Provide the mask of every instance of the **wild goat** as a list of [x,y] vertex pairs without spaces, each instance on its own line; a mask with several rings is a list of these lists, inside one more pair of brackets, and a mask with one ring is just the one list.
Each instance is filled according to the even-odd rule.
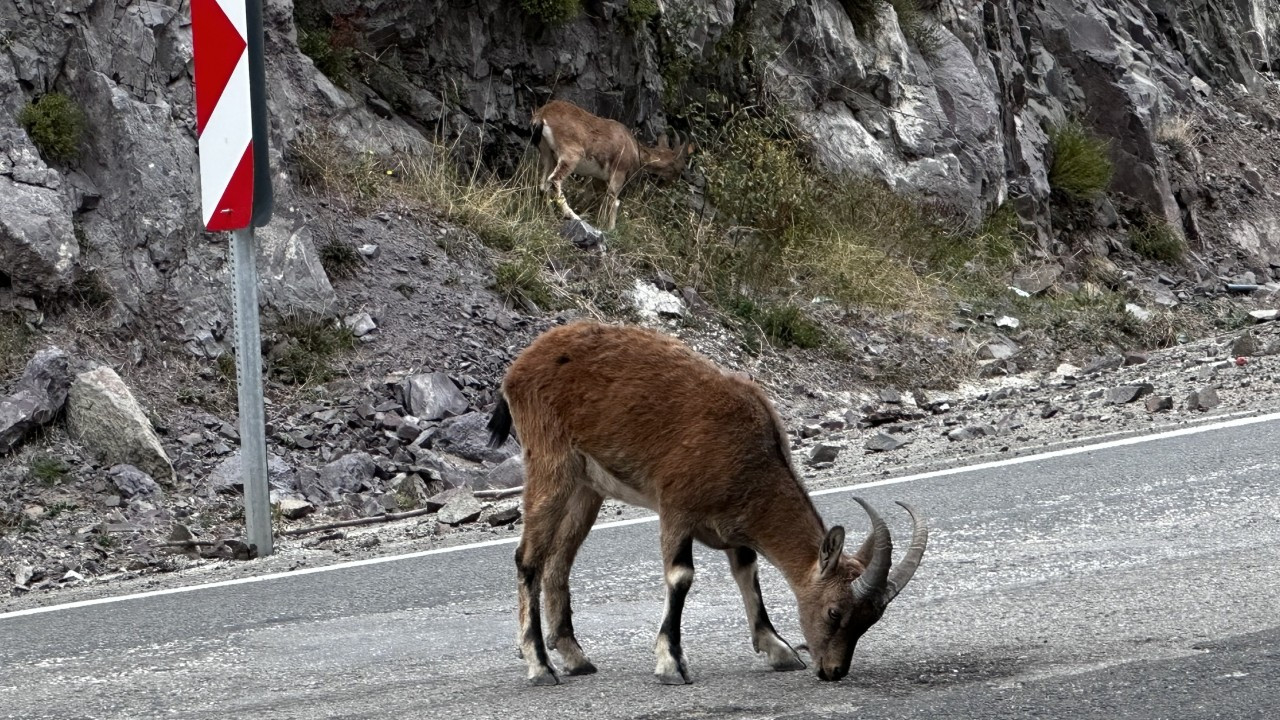
[[[793,467],[784,426],[762,389],[739,373],[725,372],[678,340],[652,330],[583,321],[547,330],[522,352],[508,370],[489,426],[491,447],[501,446],[513,429],[522,444],[525,463],[525,526],[515,556],[518,579],[519,645],[532,685],[553,685],[559,681],[548,661],[547,645],[559,651],[569,676],[596,672],[573,633],[568,582],[571,565],[606,496],[657,511],[667,597],[665,613],[655,644],[657,678],[666,685],[691,682],[681,647],[681,613],[694,575],[692,541],[725,551],[746,608],[754,646],[776,670],[802,670],[806,664],[773,627],[764,608],[757,576],[757,554],[761,554],[782,571],[797,600],[801,628],[819,679],[837,680],[847,675],[856,643],[911,579],[924,554],[929,530],[915,509],[901,502],[913,521],[912,544],[890,573],[892,545],[888,526],[864,500],[855,498],[870,517],[872,529],[856,554],[844,554],[845,532],[841,526],[826,528]],[[539,599],[544,587],[549,628],[544,645]]]
[[666,136],[662,136],[656,149],[640,145],[625,126],[616,121],[599,117],[567,101],[553,100],[534,111],[531,120],[533,139],[537,144],[540,158],[540,190],[545,193],[554,191],[553,199],[565,218],[581,220],[569,206],[563,194],[562,183],[571,174],[594,178],[605,185],[605,196],[602,211],[604,230],[614,230],[620,203],[619,194],[629,180],[642,171],[669,181],[678,178],[694,145],[677,140],[674,149],[668,145]]

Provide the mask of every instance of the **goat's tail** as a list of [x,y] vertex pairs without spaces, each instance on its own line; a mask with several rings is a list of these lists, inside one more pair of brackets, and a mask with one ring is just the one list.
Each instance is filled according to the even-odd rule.
[[488,443],[489,448],[497,448],[502,446],[512,432],[512,426],[513,422],[508,403],[505,396],[500,395],[491,417],[487,425],[490,435]]
[[541,108],[539,108],[532,113],[530,124],[531,134],[531,144],[535,146],[540,146],[544,124],[542,119]]

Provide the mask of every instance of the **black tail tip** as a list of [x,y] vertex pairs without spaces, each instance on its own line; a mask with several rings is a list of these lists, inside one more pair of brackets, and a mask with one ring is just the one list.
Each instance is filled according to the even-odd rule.
[[512,419],[508,403],[504,397],[500,397],[487,426],[490,433],[488,448],[495,449],[501,447],[510,435],[512,428]]

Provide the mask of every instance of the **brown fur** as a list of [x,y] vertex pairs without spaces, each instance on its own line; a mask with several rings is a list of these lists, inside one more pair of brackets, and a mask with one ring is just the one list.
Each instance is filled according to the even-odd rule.
[[567,101],[553,100],[534,111],[531,121],[540,154],[541,184],[543,192],[554,192],[553,198],[565,216],[577,218],[563,197],[562,183],[571,174],[593,177],[605,187],[605,196],[602,216],[605,229],[610,230],[615,227],[621,189],[637,174],[645,171],[666,180],[675,180],[683,170],[688,155],[693,149],[692,144],[670,149],[664,136],[657,147],[651,148],[639,144],[625,126],[613,120],[599,117]]
[[[753,612],[754,550],[781,569],[797,598],[802,628],[821,677],[836,680],[846,672],[858,636],[878,618],[884,606],[861,607],[849,589],[871,559],[870,541],[855,556],[843,553],[843,528],[826,529],[793,467],[783,424],[762,389],[741,373],[723,371],[678,340],[648,329],[579,322],[545,331],[514,361],[502,383],[503,401],[490,427],[513,424],[525,456],[525,526],[516,559],[522,578],[520,597],[521,642],[533,682],[554,682],[554,674],[542,661],[538,586],[546,587],[549,623],[547,642],[564,655],[568,673],[595,671],[578,644],[569,621],[568,576],[575,555],[596,516],[604,493],[649,507],[659,514],[661,543],[669,593],[678,592],[681,607],[688,583],[682,577],[688,543],[694,538],[707,546],[750,555],[739,581],[750,618]],[[753,630],[753,643],[770,645],[770,662],[780,670],[805,666],[773,630],[759,604],[763,626]],[[687,681],[678,647],[679,610],[676,606],[673,621],[679,674]],[[591,474],[597,463],[617,481],[612,486]],[[493,438],[500,443],[507,431],[499,426]],[[659,646],[659,676],[663,676],[663,649]]]

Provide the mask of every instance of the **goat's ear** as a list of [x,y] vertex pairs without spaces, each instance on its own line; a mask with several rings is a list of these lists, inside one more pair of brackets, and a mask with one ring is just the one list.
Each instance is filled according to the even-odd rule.
[[691,155],[697,150],[696,145],[692,142],[688,142],[685,146],[683,150],[685,155]]
[[827,533],[823,540],[820,550],[820,572],[825,577],[829,577],[839,570],[839,560],[842,555],[845,541],[845,532],[842,526],[837,526],[832,527]]

